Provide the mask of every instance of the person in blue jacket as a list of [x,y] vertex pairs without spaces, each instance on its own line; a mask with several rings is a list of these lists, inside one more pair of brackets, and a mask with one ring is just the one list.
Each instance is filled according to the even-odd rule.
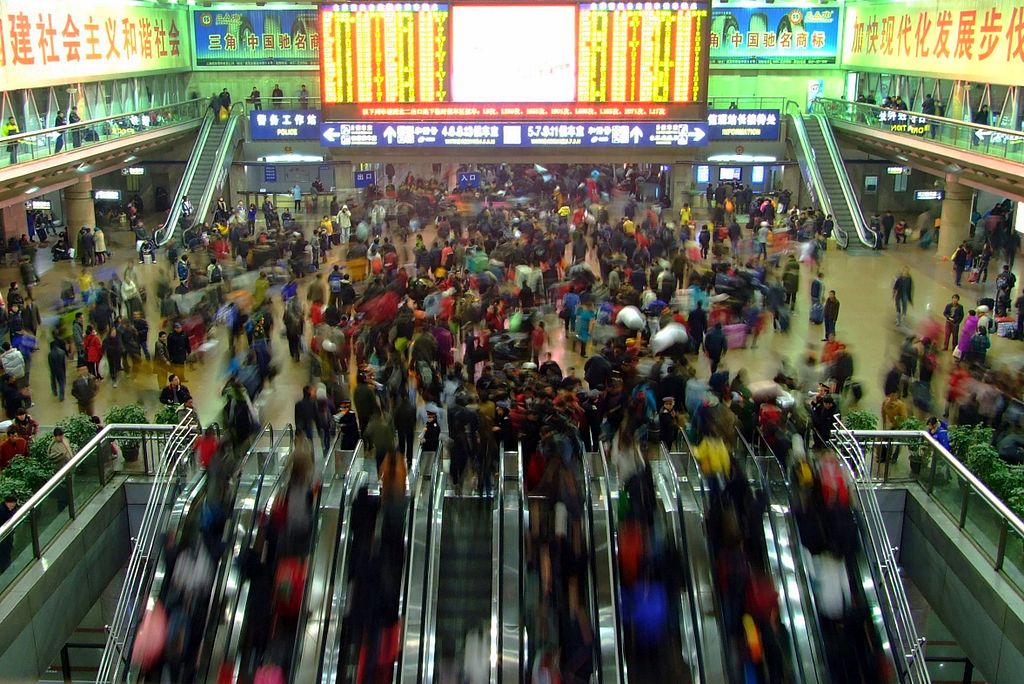
[[937,417],[933,416],[927,419],[927,428],[929,432],[935,439],[942,446],[948,451],[952,452],[950,444],[948,429],[948,423],[944,420],[939,420]]

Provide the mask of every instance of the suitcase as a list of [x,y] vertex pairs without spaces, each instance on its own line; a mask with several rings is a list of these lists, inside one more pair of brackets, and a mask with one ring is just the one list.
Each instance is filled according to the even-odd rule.
[[728,348],[733,349],[745,347],[747,335],[747,328],[746,324],[741,323],[723,326],[723,331],[726,337]]

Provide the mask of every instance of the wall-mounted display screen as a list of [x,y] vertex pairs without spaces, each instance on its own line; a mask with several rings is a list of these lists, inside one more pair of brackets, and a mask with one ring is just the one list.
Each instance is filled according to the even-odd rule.
[[740,181],[742,178],[742,167],[719,167],[719,181]]
[[839,66],[839,35],[842,10],[839,5],[788,6],[780,5],[739,6],[732,4],[721,4],[714,7],[710,40],[710,58],[713,66],[735,68],[739,67],[824,65]]
[[509,4],[467,2],[338,4],[322,7],[320,15],[322,93],[325,115],[332,120],[501,120],[566,118],[651,120],[702,119],[705,110],[710,16],[707,2],[585,3],[552,2]]

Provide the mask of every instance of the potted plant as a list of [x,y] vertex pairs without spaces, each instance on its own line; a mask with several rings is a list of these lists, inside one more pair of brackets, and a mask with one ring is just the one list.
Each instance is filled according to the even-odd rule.
[[160,409],[155,413],[153,422],[157,424],[166,425],[177,425],[179,421],[178,406],[172,405],[162,405]]
[[76,452],[88,443],[97,433],[97,426],[91,421],[91,417],[79,413],[63,419],[56,424],[65,431],[65,438],[71,447],[73,452]]
[[[910,471],[915,480],[919,475],[925,463],[928,452],[928,447],[927,442],[923,439],[916,439],[907,445],[909,457]],[[898,429],[905,431],[923,431],[928,428],[921,420],[913,416],[908,416],[899,424]]]
[[857,410],[845,414],[842,418],[843,425],[849,430],[853,431],[864,430],[878,430],[878,417],[874,414],[867,411]]
[[[125,405],[112,407],[105,417],[106,424],[145,424],[150,421],[142,408],[136,404]],[[118,442],[122,455],[126,462],[134,462],[138,460],[142,440],[136,437],[120,438]]]

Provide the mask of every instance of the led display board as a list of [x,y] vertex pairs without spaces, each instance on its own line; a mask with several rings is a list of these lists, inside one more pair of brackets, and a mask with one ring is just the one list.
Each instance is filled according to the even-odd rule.
[[319,136],[319,130],[320,114],[319,110],[258,110],[249,112],[250,136],[252,140],[316,140]]
[[938,201],[943,200],[945,194],[943,190],[917,190],[914,194],[914,199],[921,201]]
[[923,136],[931,132],[931,120],[904,110],[897,110],[883,109],[878,114],[878,121],[887,126],[891,132],[904,133],[919,136]]
[[525,119],[562,120],[623,118],[629,120],[703,119],[707,82],[707,38],[710,14],[707,3],[556,3],[487,4],[468,0],[446,4],[414,3],[341,4],[322,7],[320,17],[322,93],[326,117],[333,120],[504,121]]
[[393,121],[389,122],[322,122],[320,129],[321,145],[329,147],[387,147],[404,148],[427,147],[512,147],[516,148],[560,146],[583,147],[690,147],[706,145],[708,140],[707,126],[702,123],[684,122],[549,122],[497,123],[486,121],[467,123],[420,122],[416,123]]
[[730,4],[717,6],[713,10],[710,37],[710,59],[712,66],[744,67],[777,66],[838,65],[840,48],[840,20],[843,12],[838,5],[817,5],[802,7],[782,5],[744,6]]
[[49,200],[31,200],[25,203],[26,210],[42,210],[47,211],[52,209],[52,202]]
[[709,110],[707,118],[708,127],[711,140],[775,140],[779,139],[780,123],[780,110],[764,109],[753,110],[745,109],[743,110]]
[[121,190],[107,190],[93,190],[93,196],[94,200],[101,201],[115,201],[119,202],[121,199]]
[[273,67],[277,68],[310,69],[318,64],[319,52],[318,13],[315,8],[296,9],[270,8],[261,9],[235,8],[192,10],[192,21],[194,45],[194,64],[197,69],[240,69]]
[[981,83],[1019,86],[1024,80],[1024,7],[1019,0],[962,0],[954,4],[941,0],[927,0],[910,3],[891,0],[887,2],[860,2],[846,6],[843,54],[843,66],[852,69],[915,74]]

